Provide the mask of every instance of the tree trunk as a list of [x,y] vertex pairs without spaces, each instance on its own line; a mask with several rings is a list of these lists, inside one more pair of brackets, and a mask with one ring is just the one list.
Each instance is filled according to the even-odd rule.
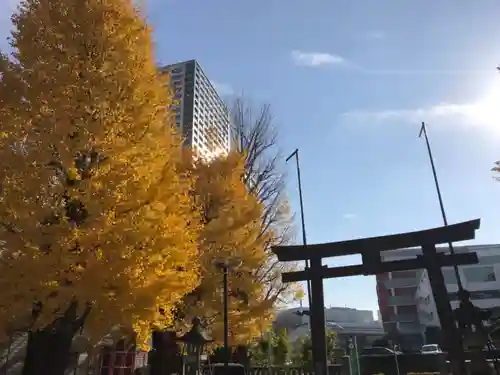
[[42,330],[38,330],[30,333],[29,335],[26,356],[23,368],[22,375],[63,375],[69,362],[72,340],[75,333],[70,330],[59,330],[49,327]]
[[39,332],[37,331],[33,332],[29,331],[28,338],[26,353],[23,366],[22,375],[28,375],[35,374],[45,354],[45,350],[47,346],[43,344],[44,339],[43,332]]
[[153,331],[153,351],[149,354],[150,362],[150,375],[165,375],[177,373],[178,374],[182,373],[182,356],[176,341],[176,336],[175,332]]
[[90,312],[91,307],[88,304],[84,313],[79,317],[77,317],[78,302],[72,301],[62,317],[55,319],[53,323],[42,329],[36,330],[29,332],[25,361],[23,366],[22,375],[64,375],[66,369],[71,358],[71,349],[73,337],[81,329],[86,318]]

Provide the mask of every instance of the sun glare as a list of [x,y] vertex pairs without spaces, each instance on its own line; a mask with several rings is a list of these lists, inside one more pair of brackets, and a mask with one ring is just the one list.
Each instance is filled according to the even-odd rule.
[[491,127],[500,130],[500,79],[496,78],[491,87],[482,98],[470,106],[467,114],[471,121],[480,125]]

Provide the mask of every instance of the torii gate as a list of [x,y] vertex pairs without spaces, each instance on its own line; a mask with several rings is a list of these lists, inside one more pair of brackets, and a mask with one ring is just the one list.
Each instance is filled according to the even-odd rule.
[[[315,375],[328,375],[323,288],[323,279],[360,275],[371,275],[401,270],[426,269],[428,274],[439,317],[455,375],[466,375],[461,337],[455,324],[441,267],[454,265],[475,264],[479,262],[476,253],[468,253],[451,255],[437,254],[436,245],[473,239],[476,231],[480,226],[480,219],[451,225],[420,231],[322,244],[283,246],[274,247],[273,251],[277,256],[279,261],[299,261],[310,260],[311,268],[301,271],[282,273],[282,282],[294,282],[311,280],[311,297],[310,316],[312,347]],[[423,255],[414,258],[387,262],[381,262],[380,252],[402,249],[421,246]],[[361,253],[363,264],[331,268],[321,265],[322,258],[350,255]]]

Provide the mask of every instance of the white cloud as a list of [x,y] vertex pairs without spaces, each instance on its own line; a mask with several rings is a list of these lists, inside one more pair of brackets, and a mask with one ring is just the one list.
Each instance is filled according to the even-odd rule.
[[212,84],[215,89],[219,95],[223,96],[227,96],[235,94],[233,89],[230,85],[220,82],[215,81],[211,81]]
[[303,52],[298,50],[294,50],[291,54],[292,59],[295,64],[302,66],[317,67],[325,65],[336,65],[345,63],[347,61],[342,57],[337,55],[333,55],[328,53],[312,52]]
[[448,118],[456,116],[461,117],[467,116],[470,112],[473,105],[471,104],[457,104],[442,103],[433,106],[409,109],[388,109],[372,111],[367,111],[363,110],[344,113],[343,116],[348,119],[354,120],[376,122],[376,123],[385,122],[392,122],[396,121],[411,122],[420,121],[426,118]]
[[473,126],[479,126],[483,128],[493,129],[497,129],[500,122],[500,85],[494,85],[492,90],[482,97],[480,99],[466,103],[440,103],[426,107],[403,109],[386,109],[373,111],[369,110],[351,111],[342,115],[345,121],[363,124],[392,123],[418,123],[422,121],[437,121],[444,123]]
[[351,220],[357,218],[357,215],[353,213],[347,213],[343,215],[343,218],[347,220]]
[[383,39],[386,35],[383,31],[377,30],[370,30],[372,31],[368,31],[364,34],[365,38],[370,39]]
[[[360,65],[341,56],[324,52],[306,52],[298,50],[292,50],[291,55],[292,62],[299,66],[311,67],[334,66],[340,66],[351,69],[356,72],[369,75],[383,75],[406,76],[430,76],[434,75],[438,76],[447,75],[455,76],[474,75],[491,75],[492,69],[414,69],[384,68],[377,68],[370,65]],[[380,39],[385,37],[385,33],[378,31],[371,31],[364,34],[364,38]]]
[[416,76],[450,76],[491,75],[492,69],[421,69],[381,69],[361,66],[357,65],[353,65],[362,73],[372,75]]

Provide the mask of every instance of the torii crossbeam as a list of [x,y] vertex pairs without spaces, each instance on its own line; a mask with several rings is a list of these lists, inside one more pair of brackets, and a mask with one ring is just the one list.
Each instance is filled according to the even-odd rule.
[[[370,275],[398,270],[427,269],[438,313],[448,347],[454,374],[466,375],[463,359],[463,347],[454,322],[452,310],[449,301],[441,267],[457,264],[474,264],[478,262],[477,254],[473,253],[451,255],[437,254],[436,245],[469,240],[475,238],[475,232],[480,226],[480,219],[477,219],[452,225],[419,231],[330,243],[310,245],[278,246],[273,248],[273,252],[277,255],[279,261],[296,261],[311,260],[311,268],[303,271],[287,272],[282,275],[283,282],[290,282],[306,280],[311,280],[311,295],[310,317],[315,375],[328,375],[328,370],[325,337],[325,319],[324,308],[323,279],[359,275]],[[390,262],[382,262],[380,252],[402,249],[421,246],[423,255],[416,258]],[[321,258],[350,255],[361,254],[363,263],[359,265],[331,268],[321,266]]]

